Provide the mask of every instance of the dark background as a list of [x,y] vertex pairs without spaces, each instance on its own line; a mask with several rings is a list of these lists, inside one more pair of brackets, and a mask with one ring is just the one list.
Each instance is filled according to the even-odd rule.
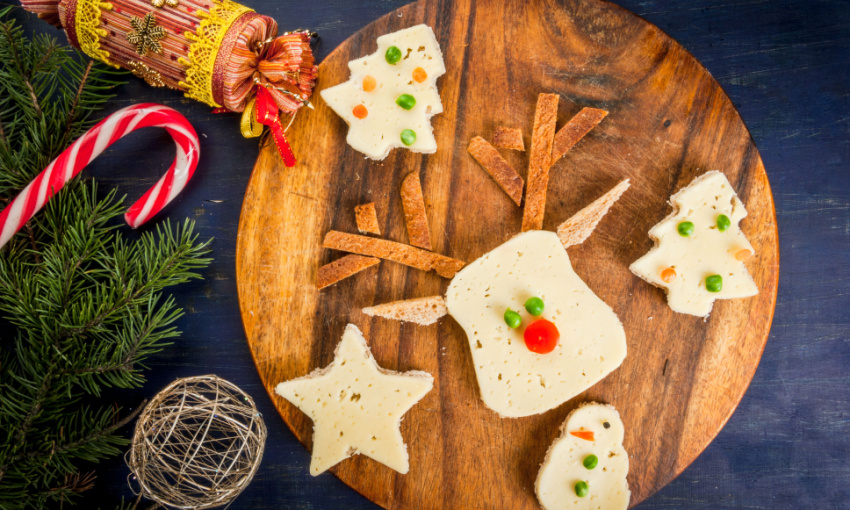
[[[752,133],[765,164],[775,196],[780,233],[781,265],[779,294],[774,323],[761,364],[741,405],[715,441],[679,478],[641,505],[640,509],[755,509],[850,508],[850,339],[850,296],[850,172],[850,0],[617,0],[619,4],[654,23],[690,50],[724,87]],[[171,219],[194,218],[202,237],[214,237],[214,262],[205,274],[205,280],[177,288],[176,298],[187,314],[179,323],[184,336],[150,361],[149,383],[141,390],[120,394],[122,405],[133,406],[178,377],[214,373],[232,381],[255,397],[270,429],[264,457],[254,481],[230,508],[369,509],[376,507],[328,473],[313,479],[308,472],[309,454],[288,430],[267,397],[252,362],[240,319],[235,280],[235,244],[241,203],[258,150],[256,141],[240,137],[237,116],[211,114],[209,107],[185,99],[177,92],[152,89],[133,77],[129,84],[118,90],[109,112],[139,101],[156,101],[173,107],[187,116],[201,135],[202,159],[194,179],[166,213]],[[403,0],[239,0],[278,20],[283,28],[308,27],[320,32],[319,61],[357,29],[407,2]],[[163,130],[146,130],[125,138],[89,167],[88,173],[100,179],[103,190],[116,186],[134,200],[159,178],[173,157],[173,146]],[[121,497],[133,498],[126,484],[128,471],[120,458],[100,465],[98,483],[80,508],[112,508]],[[62,35],[30,14],[16,13],[29,29]]]

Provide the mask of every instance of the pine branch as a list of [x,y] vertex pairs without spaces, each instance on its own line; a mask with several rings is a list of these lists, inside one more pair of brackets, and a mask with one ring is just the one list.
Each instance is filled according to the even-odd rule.
[[[92,432],[86,436],[72,442],[67,443],[57,447],[54,445],[48,450],[33,450],[20,453],[13,458],[10,464],[23,461],[37,461],[38,463],[45,462],[45,459],[56,455],[60,455],[103,439],[124,427],[131,422],[140,414],[147,404],[147,399],[144,399],[131,413],[108,427],[98,430]],[[4,470],[0,468],[0,473]]]
[[66,145],[70,144],[71,131],[76,114],[77,107],[89,77],[94,61],[89,60],[87,64],[83,75],[81,79],[69,111],[61,144]]
[[[173,227],[169,221],[133,242],[127,241],[118,223],[124,207],[114,191],[102,195],[93,180],[71,179],[0,253],[0,317],[14,329],[0,351],[0,509],[40,508],[50,503],[68,504],[93,483],[93,476],[80,474],[80,462],[95,462],[120,453],[127,440],[117,434],[142,408],[119,420],[116,409],[98,401],[105,387],[134,388],[143,385],[146,360],[180,335],[174,323],[183,313],[172,298],[162,294],[167,288],[200,277],[197,272],[208,265],[209,241],[200,243],[189,220]],[[111,96],[118,73],[109,67],[80,58],[80,54],[64,49],[48,36],[26,39],[20,26],[6,19],[10,9],[0,9],[0,203],[6,203],[73,140],[92,125],[99,110]]]
[[2,143],[2,148],[4,151],[8,151],[9,149],[8,141],[6,137],[5,130],[4,131],[2,116],[0,116],[0,143]]
[[[16,69],[19,74],[26,75],[22,65],[18,46],[14,44],[9,44],[8,48],[9,48]],[[1,28],[5,34],[7,40],[12,41],[15,37],[13,25],[4,23]],[[5,19],[12,8],[5,8],[0,14]]]
[[29,92],[33,107],[38,117],[42,117],[43,113],[40,106],[39,100],[31,83],[28,78],[24,80],[24,83],[27,88]]
[[35,234],[32,228],[28,224],[23,227],[28,237],[31,248],[33,252],[33,255],[37,264],[41,264],[42,260],[39,252],[35,237]]

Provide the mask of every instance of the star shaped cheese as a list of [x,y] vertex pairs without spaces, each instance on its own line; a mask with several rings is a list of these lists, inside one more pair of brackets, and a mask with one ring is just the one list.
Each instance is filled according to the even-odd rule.
[[350,80],[321,91],[321,97],[349,126],[347,143],[371,159],[382,160],[396,147],[407,148],[414,152],[434,153],[437,147],[430,122],[430,117],[443,111],[436,82],[446,71],[439,45],[431,28],[423,24],[381,36],[377,40],[378,49],[375,53],[349,62]]
[[[717,171],[711,171],[697,178],[669,199],[675,210],[666,218],[651,228],[648,235],[655,241],[655,246],[644,256],[632,263],[630,271],[650,283],[666,290],[668,303],[672,311],[703,317],[708,316],[716,299],[731,299],[758,295],[758,289],[743,261],[754,253],[754,249],[739,227],[739,222],[747,215],[747,211],[724,174]],[[710,278],[716,281],[714,286],[710,286]],[[683,229],[683,223],[691,225]]]
[[627,482],[629,459],[623,445],[624,426],[617,411],[611,406],[595,403],[587,403],[572,412],[561,427],[561,436],[553,442],[539,471],[535,489],[539,501],[545,510],[626,510],[630,500],[630,492]]
[[336,348],[334,361],[327,368],[319,369],[306,376],[278,384],[275,391],[310,417],[314,425],[312,456],[310,471],[313,476],[320,474],[341,461],[357,453],[361,453],[403,474],[409,471],[408,452],[400,431],[400,420],[407,411],[432,389],[433,379],[430,374],[419,371],[400,373],[385,370],[377,365],[361,332],[355,325],[349,324],[346,328],[341,341]]

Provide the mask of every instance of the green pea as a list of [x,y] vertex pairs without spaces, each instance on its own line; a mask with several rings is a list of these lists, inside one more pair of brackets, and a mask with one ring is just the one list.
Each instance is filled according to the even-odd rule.
[[390,46],[387,50],[385,54],[385,59],[389,64],[393,65],[400,61],[402,56],[402,52],[399,48],[395,46]]
[[408,129],[404,129],[400,135],[401,140],[404,145],[409,146],[416,142],[416,133],[412,130]]
[[416,99],[412,95],[406,94],[401,94],[396,100],[396,104],[402,108],[406,110],[410,110],[414,107],[416,103]]
[[504,319],[506,323],[510,328],[514,329],[518,328],[521,324],[522,320],[520,315],[516,312],[508,308],[507,308],[504,314]]
[[533,316],[538,316],[542,314],[544,310],[544,304],[543,300],[538,297],[532,297],[526,301],[524,306],[527,312]]
[[597,466],[598,462],[598,458],[595,454],[591,454],[584,458],[583,463],[584,467],[589,470],[593,469]]
[[706,277],[705,281],[706,289],[710,292],[720,292],[722,289],[722,276],[716,274]]
[[694,224],[689,221],[684,221],[677,224],[677,229],[679,234],[684,237],[688,237],[692,235],[694,231]]
[[717,217],[716,224],[717,227],[720,232],[725,232],[731,225],[731,221],[728,216],[724,215],[725,214],[721,214]]
[[583,481],[578,481],[575,485],[574,489],[577,496],[582,498],[587,496],[589,492],[589,486],[587,482]]

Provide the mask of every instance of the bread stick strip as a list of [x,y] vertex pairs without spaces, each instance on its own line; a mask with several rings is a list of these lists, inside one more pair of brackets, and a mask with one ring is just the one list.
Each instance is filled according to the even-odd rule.
[[480,136],[476,136],[471,141],[468,147],[468,151],[518,206],[520,206],[522,198],[522,192],[524,183],[522,178],[510,164],[504,160],[495,148]]
[[566,154],[571,148],[607,116],[608,112],[600,109],[585,107],[557,132],[555,136],[552,154],[552,164]]
[[318,271],[317,285],[318,289],[322,289],[350,276],[369,267],[376,265],[381,261],[378,258],[355,255],[347,255],[335,261],[320,267]]
[[410,244],[428,250],[432,250],[430,235],[423,195],[418,171],[410,173],[403,179],[400,190],[406,225]]
[[630,186],[630,181],[627,179],[622,181],[600,198],[584,208],[560,225],[557,229],[558,236],[565,248],[575,245],[580,244],[587,239],[611,207]]
[[363,255],[376,257],[410,266],[424,271],[435,270],[441,277],[452,278],[465,264],[464,262],[407,245],[391,241],[335,231],[329,231],[326,235],[322,247]]
[[369,233],[377,235],[381,234],[374,203],[367,203],[355,207],[356,222],[358,230],[362,233]]
[[432,324],[444,316],[448,313],[444,298],[441,296],[432,296],[430,297],[418,298],[381,304],[375,306],[363,308],[363,313],[372,317],[376,316],[388,319],[406,322],[410,322],[425,326]]
[[502,148],[512,150],[525,151],[522,130],[515,128],[509,128],[502,126],[497,126],[494,132],[493,139],[493,147]]
[[557,116],[559,98],[558,94],[539,94],[536,109],[532,135],[527,178],[526,195],[522,223],[522,232],[542,229],[544,216],[549,175]]

